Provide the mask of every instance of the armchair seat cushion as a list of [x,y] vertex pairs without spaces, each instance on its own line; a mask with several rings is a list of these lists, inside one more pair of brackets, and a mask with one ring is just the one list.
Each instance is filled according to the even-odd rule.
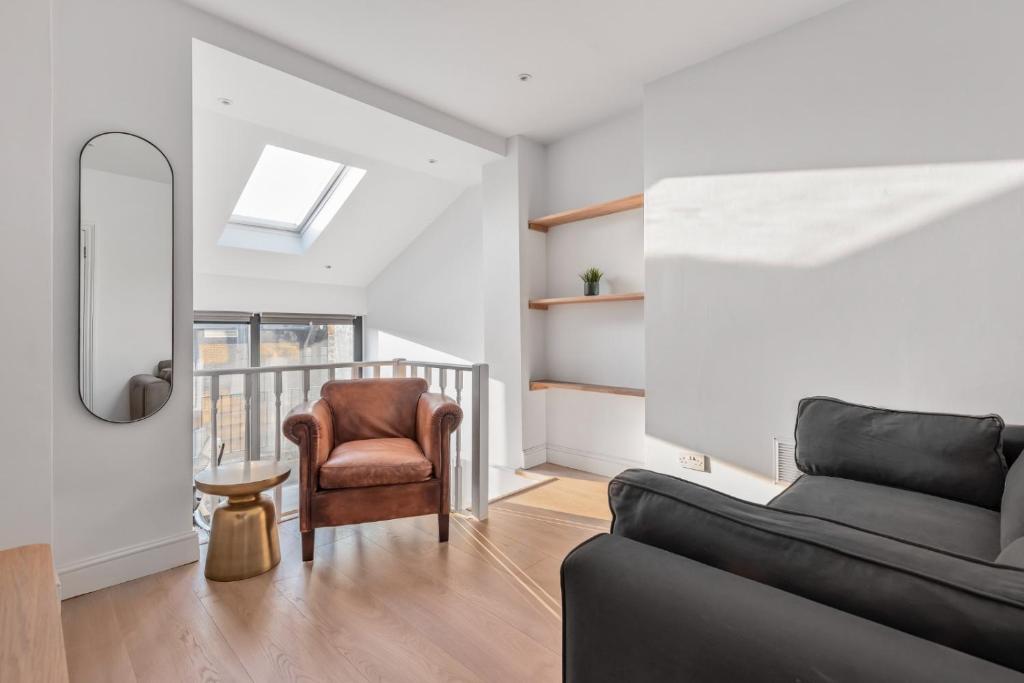
[[879,534],[986,561],[994,561],[1000,550],[1000,515],[996,511],[931,495],[835,477],[805,475],[772,501],[768,507],[829,519]]
[[429,480],[433,475],[433,466],[416,442],[407,438],[380,438],[349,441],[334,448],[319,470],[319,484],[321,489],[333,489],[414,483]]

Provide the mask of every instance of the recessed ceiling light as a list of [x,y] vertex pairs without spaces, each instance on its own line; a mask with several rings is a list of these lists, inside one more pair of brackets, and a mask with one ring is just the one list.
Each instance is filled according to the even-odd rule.
[[520,73],[517,77],[521,82],[525,82],[530,80],[531,78],[532,80],[532,74],[528,73]]
[[437,163],[437,159],[431,158],[427,160],[429,164],[435,164]]
[[324,266],[324,268],[329,270],[332,269],[332,265],[328,265],[330,264]]
[[225,106],[229,106],[233,104],[233,100],[229,98],[225,97],[219,97],[217,100],[220,104]]

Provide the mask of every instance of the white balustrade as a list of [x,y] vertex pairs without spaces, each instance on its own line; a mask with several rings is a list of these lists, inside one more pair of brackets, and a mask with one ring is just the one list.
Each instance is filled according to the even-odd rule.
[[[463,365],[414,361],[398,358],[389,360],[285,366],[274,366],[194,371],[201,400],[203,378],[209,378],[209,440],[210,466],[216,468],[218,448],[222,440],[226,445],[236,434],[231,431],[232,419],[225,423],[222,406],[228,398],[231,410],[227,417],[243,422],[241,449],[246,460],[261,459],[262,436],[260,432],[261,409],[264,403],[260,380],[265,374],[273,377],[273,457],[280,462],[283,448],[281,428],[284,413],[298,403],[286,387],[286,377],[298,373],[301,378],[301,401],[308,402],[313,388],[311,373],[325,370],[329,382],[337,378],[339,369],[347,369],[349,378],[374,377],[416,377],[422,375],[430,388],[434,387],[434,371],[437,371],[437,386],[442,394],[447,395],[449,390],[449,373],[453,373],[454,399],[463,409],[466,417],[454,435],[454,456],[452,464],[452,507],[456,510],[465,510],[462,452],[464,428],[471,431],[470,468],[472,481],[469,509],[479,520],[487,517],[488,476],[487,430],[488,422],[488,368],[486,364]],[[221,396],[222,378],[243,377],[244,391]],[[470,377],[471,405],[464,405],[465,377]],[[280,486],[274,490],[275,504],[282,509],[282,494]],[[240,415],[234,408],[240,398],[243,407]],[[203,443],[197,443],[196,448],[203,449]]]

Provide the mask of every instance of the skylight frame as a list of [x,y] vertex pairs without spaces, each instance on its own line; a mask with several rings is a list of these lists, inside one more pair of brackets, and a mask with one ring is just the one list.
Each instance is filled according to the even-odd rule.
[[[367,174],[367,170],[356,166],[327,158],[304,155],[339,167],[332,170],[320,194],[297,224],[254,218],[240,214],[232,214],[226,223],[216,244],[221,247],[245,249],[292,255],[303,255],[315,243],[349,200]],[[304,206],[304,202],[294,206],[293,216]],[[301,155],[304,153],[281,147],[285,151]],[[328,177],[326,169],[321,178]],[[272,144],[264,147],[278,147]],[[317,185],[322,181],[318,177]]]
[[[263,148],[275,147],[290,153],[311,157],[318,160],[337,164],[338,167],[307,211],[301,221],[295,224],[286,222],[232,213],[227,221],[228,225],[232,225],[250,229],[267,230],[302,237],[341,183],[350,167],[343,163],[280,146],[267,144]],[[247,187],[258,167],[258,161],[246,181],[246,185],[236,202],[236,206],[244,194]]]

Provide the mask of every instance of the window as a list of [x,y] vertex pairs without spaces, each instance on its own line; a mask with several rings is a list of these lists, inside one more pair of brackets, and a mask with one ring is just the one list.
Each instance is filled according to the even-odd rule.
[[338,163],[274,146],[266,145],[229,219],[232,223],[299,233],[303,231],[313,213],[335,186],[344,167]]
[[[193,346],[194,370],[220,370],[232,368],[245,368],[250,366],[250,326],[239,317],[237,322],[229,322],[230,318],[219,321],[195,321],[193,327]],[[220,378],[219,393],[220,432],[219,442],[225,446],[224,462],[229,462],[245,452],[245,378],[239,375],[227,375]],[[210,453],[218,451],[210,441],[213,404],[213,384],[210,377],[195,377],[193,391],[193,460],[194,474],[206,468],[210,461]]]
[[195,312],[193,328],[194,370],[213,370],[267,366],[287,366],[341,363],[362,360],[361,320],[358,316],[340,315],[313,315],[278,313]]
[[193,329],[193,342],[194,370],[209,370],[230,368],[249,367],[250,363],[249,350],[250,343],[248,322],[240,323],[214,322],[195,322]]
[[283,322],[268,321],[265,317],[261,323],[260,336],[260,357],[262,366],[277,366],[349,362],[355,360],[354,327],[351,323],[336,324],[329,321]]
[[339,211],[365,175],[366,170],[272,145],[266,144],[238,199],[219,242],[220,246],[228,246],[300,254],[313,243]]
[[[194,370],[219,370],[265,366],[283,367],[302,365],[321,365],[362,360],[361,318],[344,315],[258,314],[230,312],[197,312],[194,317],[193,334]],[[226,444],[224,462],[243,459],[248,449],[247,440],[246,397],[259,400],[257,431],[260,436],[260,454],[273,453],[277,428],[273,419],[276,393],[272,374],[263,374],[256,396],[250,395],[250,386],[243,375],[227,373],[219,378],[219,446]],[[210,377],[196,377],[193,393],[195,431],[194,457],[204,468],[213,445],[209,443],[212,402]],[[303,400],[303,376],[298,370],[282,374],[282,400],[285,412]],[[313,396],[330,376],[328,370],[319,369],[309,372]]]
[[[243,461],[251,452],[254,458],[275,458],[276,445],[280,442],[282,459],[291,463],[298,459],[298,449],[287,440],[279,438],[281,426],[277,417],[277,400],[281,402],[281,416],[306,399],[303,372],[285,369],[289,366],[334,364],[362,360],[361,319],[357,316],[222,312],[195,312],[193,334],[194,370],[222,370],[266,366],[284,367],[278,386],[272,373],[263,373],[255,383],[240,374],[222,373],[218,380],[217,412],[218,420],[217,443],[212,443],[213,384],[210,377],[195,377],[193,388],[193,466],[195,473],[205,469],[218,453],[222,463]],[[297,509],[297,468],[293,468],[292,475],[283,487],[283,512]],[[318,396],[321,385],[331,377],[328,369],[316,369],[309,372],[309,396]],[[337,376],[346,378],[348,371],[344,370]]]

